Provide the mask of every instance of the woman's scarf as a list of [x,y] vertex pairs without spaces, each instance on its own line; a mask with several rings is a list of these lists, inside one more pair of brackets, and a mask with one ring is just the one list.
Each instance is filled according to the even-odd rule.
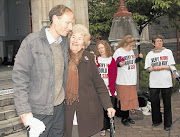
[[80,59],[82,58],[83,50],[82,50],[77,53],[73,53],[70,49],[69,52],[69,58],[68,73],[67,77],[66,92],[66,97],[65,97],[67,105],[73,105],[71,104],[75,101],[79,101],[79,96],[78,92],[79,86],[78,69],[77,67],[79,64]]
[[159,49],[154,48],[154,49],[151,50],[155,53],[158,53],[167,48],[163,47]]

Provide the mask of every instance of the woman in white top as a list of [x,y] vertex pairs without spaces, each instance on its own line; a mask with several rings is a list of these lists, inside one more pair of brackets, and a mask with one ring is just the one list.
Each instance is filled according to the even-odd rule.
[[[102,80],[103,79],[106,86],[108,90],[109,94],[111,98],[111,101],[113,105],[114,110],[118,101],[115,101],[116,92],[115,83],[117,75],[117,66],[115,61],[113,57],[112,58],[112,53],[111,48],[108,43],[104,40],[101,40],[97,42],[96,47],[95,46],[97,58],[96,59],[98,69],[99,67],[99,72],[101,76]],[[105,136],[105,130],[109,130],[110,132],[110,120],[107,114],[107,112],[108,111],[104,110],[104,126],[102,130],[101,131],[101,136]]]
[[160,97],[159,99],[160,90],[163,99],[164,109],[164,129],[167,131],[169,131],[169,129],[172,123],[171,101],[171,95],[172,79],[170,70],[170,66],[175,64],[175,62],[173,56],[172,51],[163,47],[163,37],[160,35],[155,35],[154,37],[153,35],[152,44],[156,47],[153,49],[147,54],[145,62],[145,70],[146,68],[147,72],[150,72],[149,83],[150,95],[152,111],[152,126],[157,126],[161,124],[162,122],[162,116],[160,110]]
[[119,44],[113,56],[116,61],[118,67],[116,83],[117,85],[117,94],[118,100],[120,100],[121,109],[122,113],[122,119],[121,121],[124,126],[130,126],[129,123],[132,124],[136,123],[129,117],[129,110],[134,109],[139,107],[138,98],[136,88],[137,80],[136,63],[144,56],[141,54],[138,55],[141,57],[136,58],[134,54],[133,50],[132,50],[135,44],[135,39],[133,38],[129,35],[126,35]]

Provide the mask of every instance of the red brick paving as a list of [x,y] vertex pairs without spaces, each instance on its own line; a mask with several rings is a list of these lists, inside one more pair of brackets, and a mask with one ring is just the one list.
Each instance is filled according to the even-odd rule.
[[[163,124],[162,124],[157,127],[152,127],[151,115],[149,116],[144,116],[143,120],[138,120],[134,121],[137,122],[129,127],[126,127],[121,124],[121,118],[116,117],[115,120],[115,124],[116,130],[115,137],[169,137],[169,132],[164,130],[164,128]],[[173,123],[176,119],[180,118],[180,92],[175,92],[177,93],[173,93],[172,98],[172,107]],[[179,120],[172,126],[171,133],[171,137],[180,137],[180,120]],[[104,137],[108,137],[110,136],[108,131],[106,131],[106,136]]]

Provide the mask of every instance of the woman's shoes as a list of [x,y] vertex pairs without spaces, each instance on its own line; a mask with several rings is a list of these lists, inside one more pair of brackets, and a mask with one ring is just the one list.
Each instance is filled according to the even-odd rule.
[[[126,119],[122,119],[121,122],[123,125],[129,127],[131,123],[132,124],[136,124],[134,123],[136,122],[129,117]],[[130,123],[130,124],[129,125],[129,123]]]
[[130,125],[127,119],[123,119],[122,121],[121,119],[121,122],[124,126],[129,127],[130,127]]
[[129,117],[127,119],[130,124],[135,124],[135,121],[133,120]]
[[[101,136],[105,136],[106,135],[105,130],[101,130],[100,135]],[[110,132],[110,129],[107,129],[108,132]],[[115,131],[114,129],[114,133],[115,135]]]
[[105,136],[106,135],[105,130],[103,130],[100,132],[100,136]]
[[165,132],[166,131],[169,131],[170,129],[170,127],[164,127]]
[[162,122],[162,121],[158,123],[153,123],[152,126],[155,127],[159,126]]
[[[110,129],[107,129],[108,132],[110,132]],[[114,133],[115,135],[115,131],[114,129]]]

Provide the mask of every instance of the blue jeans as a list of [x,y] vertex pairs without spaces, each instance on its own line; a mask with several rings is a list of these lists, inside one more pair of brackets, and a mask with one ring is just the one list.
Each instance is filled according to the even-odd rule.
[[172,119],[171,102],[171,88],[149,88],[150,90],[150,98],[152,110],[152,120],[153,124],[157,124],[162,122],[162,115],[160,111],[160,91],[162,96],[164,107],[164,127],[170,127],[172,123]]

